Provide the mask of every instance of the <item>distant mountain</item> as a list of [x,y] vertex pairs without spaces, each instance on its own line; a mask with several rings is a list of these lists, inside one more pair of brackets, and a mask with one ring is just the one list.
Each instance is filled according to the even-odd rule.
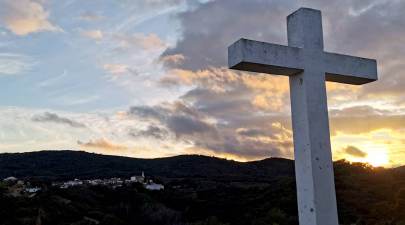
[[20,178],[30,177],[53,180],[79,178],[112,177],[116,176],[121,177],[128,177],[134,175],[139,175],[143,171],[148,175],[152,176],[170,178],[186,178],[190,177],[197,178],[229,179],[234,181],[241,180],[245,181],[254,180],[270,180],[282,176],[293,176],[294,172],[293,160],[277,158],[271,158],[259,161],[249,162],[245,163],[205,156],[195,155],[184,155],[172,157],[152,159],[144,159],[103,155],[78,151],[65,151],[46,151],[22,153],[8,153],[0,154],[0,178],[12,176]]

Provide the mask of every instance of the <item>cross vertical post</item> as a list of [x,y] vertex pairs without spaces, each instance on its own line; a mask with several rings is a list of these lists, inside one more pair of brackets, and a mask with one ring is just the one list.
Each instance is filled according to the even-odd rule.
[[316,10],[308,9],[301,9],[287,17],[288,41],[288,45],[292,47],[298,47],[303,49],[303,63],[304,71],[294,76],[289,76],[294,146],[295,167],[297,191],[299,219],[301,225],[338,225],[338,221],[335,190],[333,166],[332,159],[328,116],[327,99],[324,68],[319,63],[319,59],[313,56],[323,52],[323,37],[321,12]]

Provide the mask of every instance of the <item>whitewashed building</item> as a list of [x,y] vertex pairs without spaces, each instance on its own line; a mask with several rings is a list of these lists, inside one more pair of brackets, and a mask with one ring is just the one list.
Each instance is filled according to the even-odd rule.
[[145,187],[147,190],[158,190],[156,191],[164,190],[164,185],[160,184],[152,183],[148,184],[146,184]]

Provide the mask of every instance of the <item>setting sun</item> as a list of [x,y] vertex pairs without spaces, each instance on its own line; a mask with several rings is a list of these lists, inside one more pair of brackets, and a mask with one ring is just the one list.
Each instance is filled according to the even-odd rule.
[[386,152],[384,151],[378,151],[374,152],[370,152],[366,158],[363,160],[368,163],[375,167],[384,166],[386,166],[389,162],[388,156]]
[[363,149],[370,149],[370,150],[364,153],[364,157],[356,156],[352,156],[346,155],[345,159],[351,162],[358,162],[365,163],[369,164],[374,167],[391,167],[390,162],[388,154],[388,150],[383,146],[378,146],[378,148],[375,146],[371,145],[366,148]]

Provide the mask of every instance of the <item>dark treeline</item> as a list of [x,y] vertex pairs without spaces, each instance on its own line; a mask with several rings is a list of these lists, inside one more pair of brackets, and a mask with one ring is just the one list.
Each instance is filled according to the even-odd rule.
[[[295,186],[293,168],[293,161],[282,159],[269,159],[255,162],[243,163],[202,156],[183,156],[152,160],[133,159],[121,157],[104,156],[80,152],[70,152],[66,151],[0,155],[0,173],[2,177],[13,176],[20,178],[24,177],[43,187],[43,191],[32,197],[8,197],[6,187],[0,185],[0,225],[32,224],[36,225],[81,224],[91,224],[112,225],[116,224],[157,225],[219,225],[223,224],[236,225],[287,225],[298,224]],[[336,183],[340,224],[389,225],[405,225],[405,168],[389,169],[373,168],[365,164],[337,161],[335,165]],[[99,186],[59,189],[50,185],[51,180],[79,178],[95,178],[119,176],[127,177],[145,170],[146,175],[165,184],[165,191],[147,191],[139,184],[134,184],[115,189]]]

